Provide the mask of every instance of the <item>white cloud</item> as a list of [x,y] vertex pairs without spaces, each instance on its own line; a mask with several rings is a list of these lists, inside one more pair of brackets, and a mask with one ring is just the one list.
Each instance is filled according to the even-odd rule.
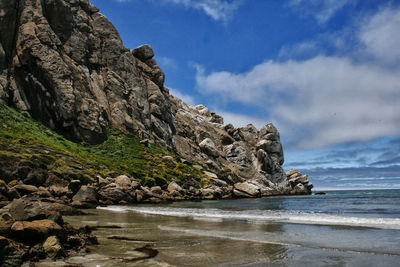
[[[383,10],[360,29],[360,40],[364,45],[367,52],[374,58],[380,60],[362,60],[366,57],[354,59],[350,57],[328,56],[315,56],[307,60],[268,61],[253,67],[250,71],[243,73],[233,73],[222,71],[207,74],[201,67],[197,67],[197,75],[196,80],[199,91],[208,94],[217,95],[224,100],[258,107],[268,114],[268,121],[279,121],[278,127],[284,135],[290,138],[293,144],[299,148],[313,148],[325,146],[351,141],[363,141],[382,136],[400,134],[400,61],[398,60],[400,43],[398,32],[393,31],[398,22],[400,10],[390,12]],[[391,53],[398,62],[389,68],[379,62],[389,60]],[[375,43],[369,36],[380,36],[381,31],[385,32],[380,40],[386,44]],[[387,19],[381,23],[381,16]]]
[[296,9],[304,15],[312,15],[316,19],[318,23],[323,24],[327,22],[334,16],[336,12],[340,11],[342,8],[351,3],[353,3],[357,0],[292,0],[289,2],[289,6]]
[[394,10],[388,8],[377,14],[364,24],[361,29],[360,38],[366,47],[366,52],[375,58],[388,64],[395,64],[400,62],[400,13],[400,9]]
[[195,105],[196,103],[193,97],[187,94],[185,94],[181,92],[178,90],[171,88],[169,88],[170,94],[177,97],[182,100],[186,103],[190,105]]
[[170,69],[175,70],[179,68],[178,64],[177,63],[174,59],[167,57],[163,56],[165,57],[158,57],[157,60],[158,65],[163,69]]
[[[234,0],[230,1],[224,0],[157,0],[156,3],[169,3],[178,5],[182,5],[186,8],[189,8],[199,10],[203,12],[207,15],[213,19],[217,21],[228,22],[232,17],[239,6],[242,0]],[[119,2],[128,2],[134,0],[116,0]]]

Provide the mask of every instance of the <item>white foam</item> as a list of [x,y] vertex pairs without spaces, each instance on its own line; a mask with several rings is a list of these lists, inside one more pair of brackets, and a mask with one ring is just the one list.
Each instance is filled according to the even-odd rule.
[[238,211],[215,209],[182,208],[160,207],[139,207],[117,206],[109,206],[107,207],[100,207],[97,209],[107,210],[115,212],[134,212],[149,215],[174,216],[177,217],[189,217],[197,220],[218,221],[228,220],[235,221],[239,221],[251,223],[258,223],[279,222],[303,224],[332,225],[338,225],[364,227],[370,227],[386,229],[393,229],[400,230],[400,218],[377,218],[351,217],[309,212],[287,211],[263,210],[250,210]]

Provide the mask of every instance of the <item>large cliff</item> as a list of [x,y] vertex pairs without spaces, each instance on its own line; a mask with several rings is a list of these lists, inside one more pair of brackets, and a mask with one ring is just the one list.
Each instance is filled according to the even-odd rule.
[[305,194],[311,192],[312,185],[306,177],[297,172],[285,173],[282,168],[284,157],[278,131],[271,123],[259,130],[252,125],[242,128],[235,128],[230,124],[224,125],[223,118],[201,105],[191,106],[171,95],[164,85],[164,74],[155,61],[152,48],[147,44],[132,50],[124,47],[116,29],[88,0],[0,0],[0,101],[28,113],[72,141],[93,144],[103,143],[108,137],[106,129],[111,126],[137,135],[184,157],[189,161],[197,163],[207,176],[214,181],[214,186],[229,188],[235,197],[255,197],[282,194]]

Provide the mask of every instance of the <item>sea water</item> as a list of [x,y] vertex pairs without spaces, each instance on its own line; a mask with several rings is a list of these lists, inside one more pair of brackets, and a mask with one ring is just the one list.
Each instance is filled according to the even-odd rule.
[[[70,258],[69,263],[80,263],[86,266],[275,266],[400,266],[400,190],[352,190],[350,191],[328,191],[325,195],[285,196],[251,199],[217,200],[196,202],[177,202],[169,204],[156,204],[100,207],[95,210],[90,211],[91,215],[67,218],[73,225],[84,225],[117,226],[121,228],[101,228],[93,233],[98,236],[100,245],[91,247],[92,251],[88,256]],[[124,258],[134,258],[141,255],[134,249],[146,245],[158,250],[158,254],[155,258],[138,261],[124,262]],[[126,238],[130,241],[111,239],[116,236]]]

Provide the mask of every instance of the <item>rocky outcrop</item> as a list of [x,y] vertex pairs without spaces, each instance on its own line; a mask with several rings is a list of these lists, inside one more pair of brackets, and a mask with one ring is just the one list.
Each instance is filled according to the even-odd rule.
[[286,174],[288,178],[288,182],[293,189],[290,194],[308,194],[310,193],[312,188],[313,188],[313,184],[308,180],[308,175],[304,175],[299,171],[295,169],[289,170]]
[[2,100],[30,113],[34,117],[42,121],[71,139],[93,143],[102,142],[106,137],[105,126],[114,125],[136,133],[143,137],[149,137],[170,148],[174,130],[167,89],[163,86],[164,74],[152,58],[154,54],[150,46],[145,45],[134,50],[125,48],[115,27],[91,4],[86,0],[1,0],[0,27],[0,96]]
[[217,173],[230,173],[229,179],[226,175],[224,181],[233,186],[233,195],[237,197],[255,197],[285,194],[311,192],[312,185],[308,186],[308,180],[303,182],[304,190],[300,189],[297,183],[289,183],[287,176],[282,167],[284,156],[279,133],[273,124],[268,124],[259,130],[252,125],[241,128],[235,128],[230,124],[224,125],[221,117],[211,112],[204,105],[190,106],[179,99],[171,96],[175,127],[177,131],[173,138],[177,152],[187,158],[202,164]]
[[[169,90],[164,85],[165,76],[154,59],[154,52],[149,45],[142,45],[132,50],[124,47],[116,29],[88,0],[1,0],[0,6],[0,99],[40,120],[70,139],[94,144],[103,142],[107,137],[105,129],[111,125],[136,134],[144,140],[143,144],[155,143],[161,145],[195,163],[201,168],[207,181],[205,188],[200,188],[199,184],[188,176],[186,181],[160,189],[148,188],[136,184],[128,177],[115,174],[116,179],[98,179],[98,188],[80,187],[79,181],[72,182],[69,188],[50,188],[48,193],[73,200],[72,205],[76,207],[93,207],[100,202],[107,203],[154,201],[158,199],[244,197],[257,197],[281,194],[310,193],[312,186],[306,177],[300,178],[285,173],[282,168],[284,157],[279,132],[271,123],[258,130],[252,124],[242,128],[235,128],[230,124],[224,125],[223,118],[202,105],[192,106],[169,94]],[[0,191],[0,201],[19,197],[40,191],[35,185],[40,186],[46,176],[37,171],[28,171],[22,181],[33,185],[23,185],[7,190],[7,196]]]

